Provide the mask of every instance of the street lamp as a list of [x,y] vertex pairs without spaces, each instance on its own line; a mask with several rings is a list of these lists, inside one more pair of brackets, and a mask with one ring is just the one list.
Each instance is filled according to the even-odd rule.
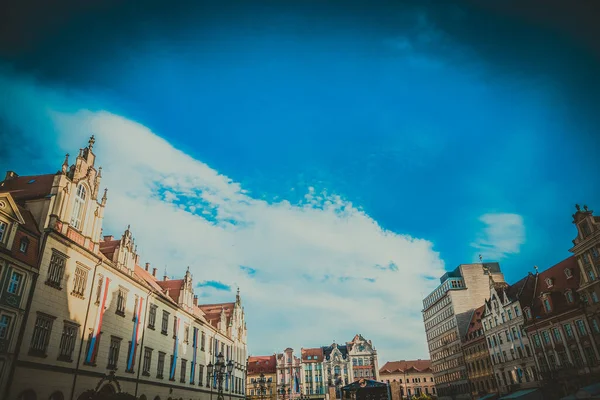
[[281,396],[282,394],[282,399],[285,400],[286,398],[286,393],[289,396],[291,393],[291,388],[288,388],[286,391],[286,386],[287,385],[283,384],[280,390]]
[[[231,373],[233,369],[233,361],[229,360],[226,364],[223,354],[219,353],[215,364],[209,363],[207,369],[208,374],[212,380],[216,378],[218,385],[218,395],[217,400],[224,400],[223,391],[223,381],[226,375]],[[211,385],[212,388],[212,382]]]
[[264,373],[261,373],[260,377],[254,381],[254,387],[256,392],[259,396],[259,398],[267,397],[266,396],[267,392],[267,389],[270,389],[271,387],[272,382],[272,378],[270,378],[266,379]]

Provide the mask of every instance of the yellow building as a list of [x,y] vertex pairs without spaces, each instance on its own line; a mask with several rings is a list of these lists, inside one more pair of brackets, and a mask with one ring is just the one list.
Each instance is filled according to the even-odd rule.
[[214,362],[220,352],[234,368],[225,378],[222,385],[228,398],[244,398],[246,347],[246,325],[239,292],[234,302],[204,306],[198,304],[189,270],[181,280],[158,279],[155,268],[151,273],[147,263],[141,268],[131,229],[127,227],[120,239],[100,235],[108,193],[100,190],[101,168],[96,168],[93,136],[87,146],[80,150],[74,164],[69,165],[68,155],[58,173],[23,177],[12,174],[0,184],[0,193],[9,193],[20,198],[19,205],[31,213],[41,235],[39,275],[31,297],[25,323],[17,334],[19,341],[15,350],[15,361],[5,373],[8,384],[0,398],[27,400],[34,399],[85,399],[92,393],[126,392],[144,400],[163,400],[179,398],[209,399],[217,389],[215,381],[207,376],[207,365]]
[[270,356],[252,356],[248,358],[247,365],[247,377],[246,394],[249,399],[256,400],[266,399],[271,400],[276,400],[277,396],[276,387],[277,389],[276,358],[275,354]]
[[396,400],[405,398],[409,398],[413,396],[423,394],[435,396],[436,394],[435,384],[430,360],[422,360],[406,360],[387,362],[379,371],[379,376],[381,381],[391,385],[392,399]]

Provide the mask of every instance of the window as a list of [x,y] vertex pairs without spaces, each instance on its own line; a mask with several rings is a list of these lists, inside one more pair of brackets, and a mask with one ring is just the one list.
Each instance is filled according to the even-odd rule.
[[163,379],[164,366],[165,358],[165,353],[159,351],[158,356],[157,371],[157,375],[156,377],[160,379]]
[[38,313],[35,323],[32,337],[30,345],[30,349],[29,354],[39,356],[45,356],[52,328],[53,322],[55,317],[46,314]]
[[23,278],[23,274],[13,271],[10,278],[7,290],[8,293],[16,295],[20,294],[20,289],[22,284]]
[[74,284],[72,294],[78,297],[83,298],[84,296],[88,273],[88,269],[82,266],[77,265],[76,270],[75,269]]
[[544,344],[549,345],[551,343],[550,336],[548,331],[543,331],[542,334]]
[[595,279],[595,274],[591,268],[588,268],[586,272],[587,272],[587,274],[589,281],[594,281]]
[[8,229],[8,225],[6,222],[2,221],[0,221],[0,243],[1,241],[2,243],[7,235]]
[[168,328],[169,314],[168,312],[163,310],[162,321],[161,333],[165,335],[169,334],[168,333]]
[[592,320],[592,327],[594,332],[596,333],[600,333],[600,326],[597,319],[595,318],[593,319]]
[[572,270],[570,268],[566,268],[564,271],[566,278],[568,279],[572,278],[573,274],[572,275]]
[[562,342],[562,339],[560,331],[558,328],[553,328],[552,332],[553,334],[554,340],[557,344],[558,343]]
[[150,306],[148,322],[148,328],[153,329],[155,329],[155,325],[156,317],[157,307],[155,304],[151,304]]
[[565,294],[567,301],[570,304],[574,302],[574,300],[573,295],[571,290],[568,290]]
[[55,251],[53,251],[50,262],[46,283],[49,285],[60,289],[63,276],[66,259],[66,256],[62,255]]
[[202,386],[203,384],[204,369],[204,365],[200,364],[198,366],[198,385]]
[[598,295],[597,295],[595,291],[592,291],[591,294],[592,301],[595,303],[598,303],[599,301]]
[[78,325],[69,322],[65,322],[63,328],[59,349],[59,360],[67,361],[72,362],[72,354],[74,349],[77,336],[78,329]]
[[518,306],[515,306],[514,309],[516,318],[517,317],[521,316],[520,315],[520,310]]
[[102,290],[103,278],[103,276],[99,274],[98,281],[96,296],[96,304],[99,304],[101,299],[100,298]]
[[583,221],[580,225],[581,228],[583,232],[584,237],[590,234],[590,228],[587,222],[588,221]]
[[107,369],[116,370],[119,356],[120,344],[122,340],[120,337],[111,336],[110,346],[109,347],[108,362]]
[[205,351],[205,344],[206,338],[204,330],[201,334],[201,351]]
[[585,327],[584,322],[581,320],[576,320],[575,323],[578,331],[581,336],[583,336],[587,335],[587,331]]
[[119,287],[117,297],[117,305],[115,313],[118,315],[123,316],[125,315],[126,304],[127,290],[121,287]]
[[77,188],[75,197],[71,219],[70,224],[72,226],[76,229],[81,230],[85,205],[86,195],[86,191],[85,186],[80,184]]
[[189,343],[189,333],[190,329],[188,324],[185,324],[184,331],[184,343]]
[[183,359],[181,361],[180,381],[181,383],[185,383],[186,373],[187,360]]
[[26,253],[28,249],[29,243],[29,239],[26,237],[25,237],[21,239],[19,246],[19,251],[23,253]]
[[552,305],[550,303],[550,299],[547,297],[545,297],[543,301],[544,305],[544,309],[547,313],[552,312]]
[[565,324],[564,326],[563,324],[564,331],[565,329],[565,334],[568,339],[572,339],[574,337],[572,328],[570,324]]
[[524,309],[525,313],[527,319],[532,319],[532,316],[530,308],[526,308]]
[[533,337],[535,347],[540,347],[541,345],[541,343],[540,338],[538,334],[534,334]]
[[509,321],[510,319],[511,321],[513,317],[512,314],[512,310],[509,308],[507,311]]
[[548,288],[554,287],[553,286],[554,280],[551,278],[547,278],[545,281]]
[[10,326],[12,319],[10,316],[6,315],[2,315],[1,317],[0,315],[0,340],[4,340],[8,339],[10,331]]
[[153,350],[151,348],[145,347],[144,351],[143,366],[143,370],[142,374],[145,376],[150,376],[150,369],[151,365],[152,353]]

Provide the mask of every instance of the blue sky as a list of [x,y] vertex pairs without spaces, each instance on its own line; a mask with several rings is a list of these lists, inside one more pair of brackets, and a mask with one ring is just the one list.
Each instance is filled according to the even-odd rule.
[[[144,259],[181,275],[189,264],[203,297],[221,301],[232,297],[238,285],[247,302],[250,353],[258,354],[348,340],[357,332],[372,339],[384,360],[428,356],[420,314],[420,299],[435,287],[440,271],[484,257],[485,261],[499,261],[510,283],[538,266],[543,270],[566,257],[575,232],[570,219],[576,202],[600,208],[593,127],[598,127],[596,58],[583,45],[567,35],[530,23],[466,7],[445,7],[426,2],[424,6],[394,6],[386,2],[376,9],[354,2],[355,7],[286,5],[212,7],[187,5],[166,10],[155,4],[137,10],[109,8],[96,14],[83,13],[16,53],[3,53],[0,81],[9,96],[0,96],[0,167],[26,174],[54,171],[61,165],[65,150],[74,154],[92,132],[97,136],[98,161],[104,168],[109,197],[105,230],[117,235],[131,222]],[[161,214],[166,237],[144,233],[157,224],[147,216]]]

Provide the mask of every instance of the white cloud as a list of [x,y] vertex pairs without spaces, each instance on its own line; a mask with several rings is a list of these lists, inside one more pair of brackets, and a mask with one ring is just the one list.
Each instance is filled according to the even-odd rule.
[[[385,230],[359,207],[334,194],[317,193],[312,187],[300,205],[284,200],[270,203],[249,195],[239,184],[203,163],[175,148],[143,125],[105,111],[64,112],[61,106],[61,112],[51,111],[44,115],[49,119],[34,128],[56,136],[56,148],[48,152],[48,172],[55,172],[63,161],[55,155],[60,151],[75,154],[93,132],[96,137],[97,166],[103,166],[102,186],[109,187],[104,232],[118,236],[130,223],[143,261],[151,262],[161,273],[166,265],[169,275],[181,275],[189,265],[197,282],[218,281],[233,287],[240,286],[248,319],[250,352],[255,354],[279,351],[289,346],[296,348],[330,344],[334,340],[350,340],[356,332],[373,340],[383,360],[428,356],[420,310],[422,298],[435,288],[444,266],[429,241]],[[22,118],[10,117],[28,131],[28,115],[47,113],[58,94],[33,85],[21,83],[28,94],[19,98],[25,110]],[[234,293],[198,288],[205,301],[230,301]],[[77,100],[60,97],[63,105]],[[19,87],[12,83],[12,93],[20,93]]]
[[476,256],[478,259],[479,253],[486,261],[496,261],[512,254],[518,254],[520,251],[520,246],[525,243],[525,228],[523,219],[519,214],[503,213],[489,213],[481,216],[479,219],[485,226],[475,242],[470,245],[479,250]]

